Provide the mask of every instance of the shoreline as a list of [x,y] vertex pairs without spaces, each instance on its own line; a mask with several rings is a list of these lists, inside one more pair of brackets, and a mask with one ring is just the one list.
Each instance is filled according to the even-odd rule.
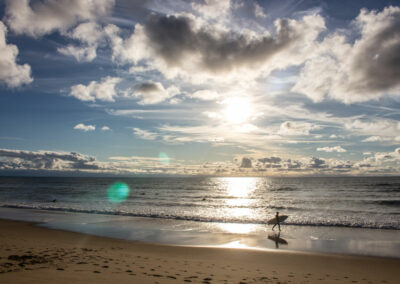
[[337,254],[360,256],[374,256],[400,258],[400,231],[357,228],[323,227],[293,226],[288,225],[283,227],[283,231],[279,235],[269,227],[264,225],[228,223],[208,223],[144,217],[132,217],[111,215],[92,214],[26,209],[0,208],[0,214],[3,219],[24,221],[38,223],[42,227],[113,238],[150,243],[203,247],[247,248],[270,251],[296,251]]
[[301,252],[277,251],[207,247],[179,246],[115,239],[40,227],[32,223],[0,219],[0,280],[6,283],[85,282],[107,283],[111,281],[150,283],[178,283],[182,282],[205,283],[345,283],[398,283],[400,259],[390,258],[355,256]]

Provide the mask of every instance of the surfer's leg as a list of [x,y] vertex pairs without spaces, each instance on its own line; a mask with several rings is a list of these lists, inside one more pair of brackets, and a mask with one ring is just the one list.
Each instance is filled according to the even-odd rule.
[[273,231],[274,229],[277,224],[274,224],[272,228]]
[[280,225],[279,221],[277,224],[278,224],[279,231],[281,231]]

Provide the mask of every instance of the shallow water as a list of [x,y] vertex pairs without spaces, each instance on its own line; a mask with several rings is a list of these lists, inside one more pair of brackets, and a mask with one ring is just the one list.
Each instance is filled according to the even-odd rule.
[[122,239],[175,245],[198,246],[205,246],[285,251],[298,251],[373,256],[391,257],[400,258],[400,230],[336,227],[298,226],[282,225],[282,232],[273,232],[270,227],[260,224],[202,222],[142,217],[121,216],[39,210],[6,208],[0,208],[0,214],[4,219],[21,220],[40,223],[40,226],[102,236]]

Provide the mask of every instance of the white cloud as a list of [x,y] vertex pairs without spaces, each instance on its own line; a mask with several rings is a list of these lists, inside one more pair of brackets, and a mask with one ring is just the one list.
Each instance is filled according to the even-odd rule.
[[317,148],[317,151],[330,152],[334,152],[343,153],[348,151],[340,146],[335,146],[333,147],[325,147]]
[[203,2],[197,1],[192,3],[192,9],[199,13],[204,17],[207,18],[220,18],[226,16],[226,15],[229,11],[231,7],[231,1],[229,0],[206,0]]
[[79,130],[81,130],[85,132],[92,131],[93,131],[97,128],[93,125],[86,125],[81,123],[74,126],[74,129]]
[[302,122],[297,122],[287,121],[282,123],[278,132],[278,134],[283,135],[309,135],[311,130],[316,129],[320,128],[319,127],[310,123]]
[[[374,136],[373,140],[384,140],[389,137],[394,138],[397,136],[400,136],[400,130],[397,126],[398,122],[394,120],[384,119],[356,119],[345,123],[345,128],[353,132],[353,133],[357,133],[363,135],[369,135]],[[379,136],[382,138],[377,138]]]
[[143,83],[138,86],[134,93],[134,96],[140,98],[140,100],[138,103],[143,105],[154,104],[160,103],[166,100],[171,98],[180,93],[179,89],[175,86],[171,86],[166,89],[164,87],[161,83],[157,82],[146,82],[148,83]]
[[6,40],[7,30],[6,26],[0,20],[0,79],[0,83],[4,83],[10,87],[17,87],[22,85],[31,83],[33,80],[31,76],[31,67],[27,64],[21,65],[17,64],[18,49],[17,46],[11,44],[7,44]]
[[371,136],[363,140],[361,141],[363,142],[379,142],[383,141],[383,138],[380,136]]
[[111,130],[110,127],[106,126],[104,126],[100,129],[103,131],[110,131]]
[[333,134],[329,136],[329,138],[334,139],[342,139],[345,137],[342,135]]
[[87,22],[79,25],[73,30],[71,32],[65,33],[65,35],[80,42],[81,44],[80,46],[72,45],[67,45],[66,47],[58,48],[57,51],[65,55],[74,57],[78,62],[87,62],[91,61],[95,59],[97,55],[97,49],[100,43],[101,45],[106,37],[106,33],[102,30],[104,29],[98,24],[93,22]]
[[96,53],[97,46],[87,46],[81,47],[70,45],[67,46],[62,48],[57,49],[60,53],[65,55],[74,57],[78,62],[88,62],[93,60],[96,58],[97,52]]
[[138,128],[132,128],[134,134],[142,139],[149,140],[155,140],[158,136],[158,134],[145,130]]
[[362,140],[362,142],[378,142],[395,143],[400,143],[400,136],[390,137],[378,136],[374,135],[376,136],[370,136]]
[[210,100],[215,100],[221,96],[216,91],[212,90],[199,90],[190,95],[189,97],[198,99],[207,101]]
[[347,103],[359,102],[378,99],[386,94],[400,95],[400,79],[398,75],[400,71],[400,65],[392,63],[399,61],[400,47],[400,7],[390,7],[385,8],[382,12],[362,10],[354,22],[362,35],[352,44],[348,42],[344,35],[336,34],[328,36],[317,47],[301,71],[299,79],[292,90],[306,95],[316,102],[323,100],[326,96]]
[[116,94],[115,86],[123,79],[116,77],[105,77],[100,82],[92,81],[86,86],[81,84],[75,85],[71,87],[70,95],[80,100],[85,101],[94,101],[98,100],[112,102],[114,101],[114,97],[118,95]]
[[64,32],[77,23],[82,21],[93,20],[99,17],[104,16],[109,13],[114,5],[115,0],[54,0],[38,1],[22,0],[6,0],[5,21],[16,34],[26,34],[30,36],[37,37],[56,31]]

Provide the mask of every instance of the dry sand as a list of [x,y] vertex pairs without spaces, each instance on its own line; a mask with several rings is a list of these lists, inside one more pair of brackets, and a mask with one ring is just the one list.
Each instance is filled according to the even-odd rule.
[[38,227],[29,223],[0,220],[0,283],[154,283],[325,283],[399,283],[400,275],[400,259],[365,257],[303,253],[261,251],[240,249],[187,247],[151,244],[113,239]]

